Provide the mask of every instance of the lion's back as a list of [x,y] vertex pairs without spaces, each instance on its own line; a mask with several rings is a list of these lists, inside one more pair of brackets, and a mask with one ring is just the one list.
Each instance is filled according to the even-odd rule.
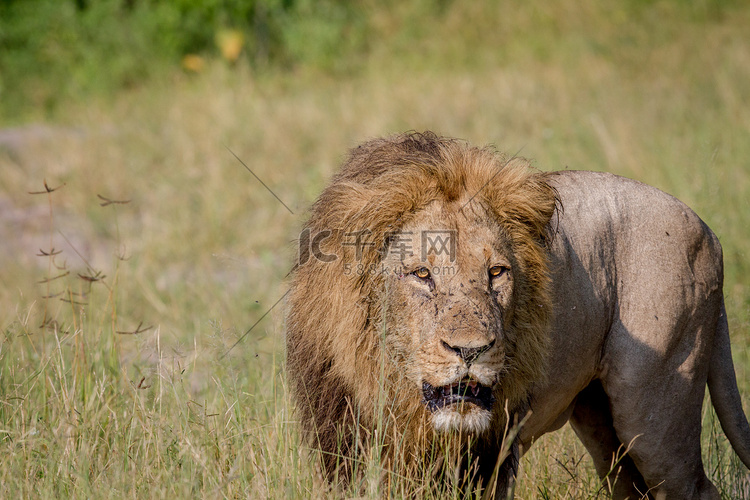
[[[559,231],[568,243],[567,248],[555,247],[563,253],[573,252],[587,261],[592,272],[598,267],[608,268],[619,286],[647,285],[647,281],[653,281],[652,287],[665,282],[699,283],[711,286],[721,283],[721,247],[717,238],[707,225],[686,205],[672,196],[654,187],[629,179],[606,173],[581,171],[564,171],[550,174],[550,184],[557,189],[562,209],[559,218]],[[639,272],[648,269],[649,273]]]

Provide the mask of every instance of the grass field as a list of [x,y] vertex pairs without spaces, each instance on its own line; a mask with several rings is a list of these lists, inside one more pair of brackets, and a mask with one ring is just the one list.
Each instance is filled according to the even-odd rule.
[[[295,256],[294,239],[309,207],[348,149],[366,138],[400,131],[430,129],[529,157],[542,170],[570,168],[610,171],[652,184],[684,200],[715,230],[725,248],[725,289],[737,374],[747,413],[750,407],[750,171],[750,6],[705,1],[687,7],[678,2],[584,2],[532,2],[513,7],[447,2],[439,13],[420,19],[417,8],[372,12],[377,39],[348,71],[322,71],[309,67],[259,72],[213,60],[200,75],[174,71],[172,76],[119,92],[114,99],[69,102],[52,119],[0,132],[0,498],[314,498],[346,495],[328,490],[305,447],[300,444],[285,389],[282,303],[287,273]],[[543,439],[524,459],[516,498],[596,498],[603,495],[586,452],[568,428]],[[750,477],[733,453],[706,406],[704,450],[707,471],[727,499],[750,499]]]

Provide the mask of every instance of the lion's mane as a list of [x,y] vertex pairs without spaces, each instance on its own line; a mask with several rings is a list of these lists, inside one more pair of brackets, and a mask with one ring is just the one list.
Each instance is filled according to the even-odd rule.
[[[497,401],[507,401],[510,409],[523,405],[531,385],[544,376],[551,308],[548,287],[547,252],[548,224],[557,204],[556,192],[545,182],[546,174],[531,169],[525,160],[507,157],[489,148],[474,148],[458,140],[440,137],[428,132],[407,134],[373,140],[351,150],[342,168],[311,208],[311,214],[301,233],[300,257],[291,274],[291,288],[287,301],[287,373],[304,436],[309,444],[321,450],[326,472],[343,471],[345,477],[352,471],[350,460],[366,447],[367,440],[377,435],[387,447],[391,444],[407,462],[425,455],[432,436],[419,389],[404,381],[397,363],[382,352],[383,307],[395,308],[400,304],[389,304],[383,275],[376,271],[391,236],[432,201],[475,203],[500,224],[510,238],[513,251],[521,267],[515,298],[513,321],[515,345],[506,346],[508,371],[495,391]],[[503,404],[496,404],[495,432],[501,436],[505,422]],[[359,234],[361,244],[351,244]]]

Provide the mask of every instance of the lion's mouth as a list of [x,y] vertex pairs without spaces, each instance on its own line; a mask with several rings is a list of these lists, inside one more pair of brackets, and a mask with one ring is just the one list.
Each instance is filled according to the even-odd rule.
[[432,412],[434,412],[446,406],[459,403],[470,403],[489,411],[494,403],[494,399],[491,387],[483,385],[473,380],[465,380],[448,385],[435,387],[426,382],[423,382],[423,401]]

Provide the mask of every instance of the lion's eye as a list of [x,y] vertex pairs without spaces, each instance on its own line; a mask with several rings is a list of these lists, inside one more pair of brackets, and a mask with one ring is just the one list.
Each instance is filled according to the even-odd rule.
[[489,275],[491,278],[500,276],[507,272],[508,268],[504,266],[498,265],[489,268]]
[[413,274],[419,278],[425,280],[430,278],[430,271],[425,267],[421,267],[416,270]]

